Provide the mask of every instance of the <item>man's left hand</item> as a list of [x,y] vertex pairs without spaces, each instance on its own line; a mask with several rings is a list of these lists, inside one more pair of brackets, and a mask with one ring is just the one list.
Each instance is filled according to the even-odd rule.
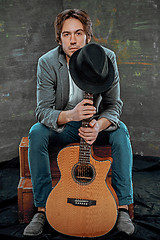
[[86,128],[84,127],[80,127],[79,130],[79,136],[83,138],[88,144],[92,145],[95,141],[98,135],[100,130],[99,126],[98,121],[97,122],[94,118],[89,124],[91,126]]

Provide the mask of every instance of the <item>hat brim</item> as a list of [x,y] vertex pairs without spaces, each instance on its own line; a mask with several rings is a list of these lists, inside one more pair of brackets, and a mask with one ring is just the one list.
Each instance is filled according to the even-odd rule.
[[96,94],[104,92],[108,90],[111,86],[114,80],[114,68],[112,63],[109,57],[107,55],[108,63],[108,75],[106,79],[107,80],[103,82],[105,83],[101,83],[101,84],[97,82],[95,85],[95,83],[91,84],[91,82],[86,78],[80,76],[80,72],[79,74],[77,70],[76,72],[76,63],[77,57],[81,49],[78,50],[72,54],[72,55],[69,62],[69,68],[71,76],[76,85],[82,90],[88,93],[92,93]]

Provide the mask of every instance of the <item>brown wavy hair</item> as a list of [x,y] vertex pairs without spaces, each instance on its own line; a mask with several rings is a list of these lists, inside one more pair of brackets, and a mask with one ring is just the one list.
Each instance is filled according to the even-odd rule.
[[87,39],[92,37],[92,24],[91,20],[89,16],[85,11],[77,9],[67,9],[58,14],[54,22],[54,24],[56,40],[59,43],[61,40],[61,35],[63,24],[65,20],[71,18],[75,18],[79,20],[82,24],[84,28],[85,34],[86,32]]

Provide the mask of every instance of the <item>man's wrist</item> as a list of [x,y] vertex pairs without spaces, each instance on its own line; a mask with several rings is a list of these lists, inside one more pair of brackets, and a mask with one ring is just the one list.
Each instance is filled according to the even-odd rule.
[[72,110],[68,110],[67,112],[66,110],[66,118],[67,122],[69,122],[73,121],[73,113],[72,115],[73,111]]
[[72,121],[72,114],[71,110],[66,110],[68,111],[61,111],[61,112],[58,117],[57,122],[58,125],[62,125],[67,123],[71,121]]
[[100,118],[97,122],[98,122],[99,132],[100,132],[107,128],[112,124],[108,119],[104,118]]

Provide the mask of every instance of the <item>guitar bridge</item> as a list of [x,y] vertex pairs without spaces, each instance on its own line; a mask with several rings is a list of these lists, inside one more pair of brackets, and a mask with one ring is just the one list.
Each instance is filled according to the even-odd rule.
[[96,201],[94,200],[81,199],[71,198],[67,198],[67,203],[69,203],[76,206],[80,206],[87,207],[91,206],[96,205]]

